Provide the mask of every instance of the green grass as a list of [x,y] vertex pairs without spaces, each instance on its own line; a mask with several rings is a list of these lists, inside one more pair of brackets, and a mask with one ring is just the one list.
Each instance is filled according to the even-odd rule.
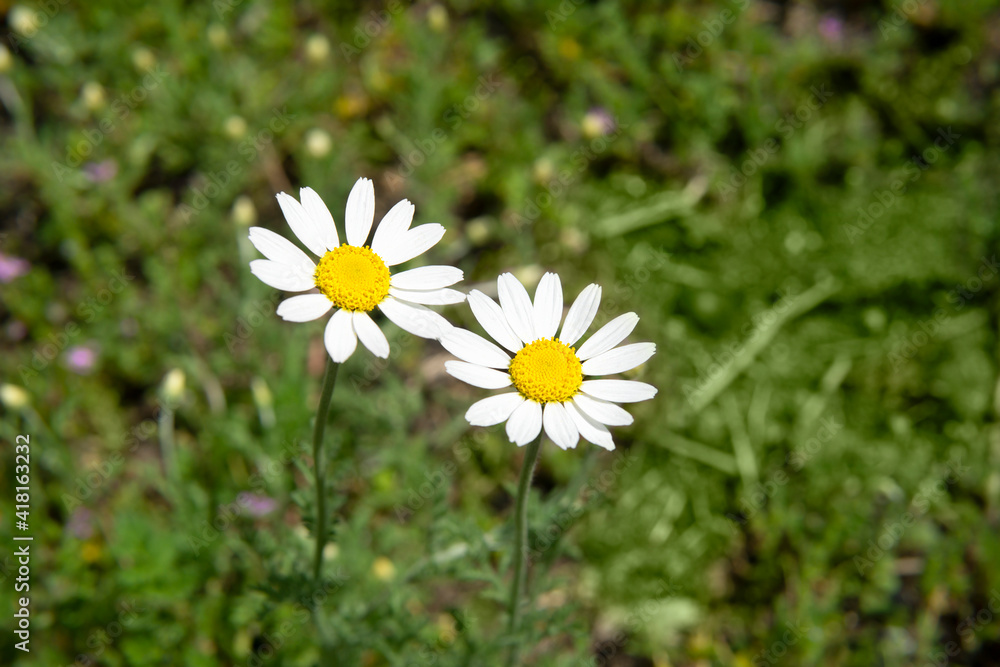
[[[28,407],[0,406],[2,440],[32,435],[32,654],[20,654],[5,622],[2,662],[29,665],[314,665],[322,659],[310,609],[321,601],[326,641],[343,665],[493,665],[503,653],[515,484],[521,455],[499,428],[469,428],[463,412],[484,394],[444,375],[442,347],[386,326],[394,353],[386,364],[359,349],[340,372],[328,435],[334,525],[323,590],[310,584],[313,504],[310,436],[325,356],[321,324],[293,325],[273,315],[280,296],[251,276],[247,222],[287,232],[274,194],[310,185],[327,201],[340,224],[349,187],[362,175],[375,180],[378,218],[402,197],[416,203],[416,223],[441,222],[449,231],[425,261],[460,266],[466,291],[512,269],[532,287],[543,270],[559,271],[569,300],[591,281],[605,286],[599,323],[630,310],[642,317],[633,339],[656,341],[659,353],[633,376],[660,387],[656,400],[631,406],[635,425],[614,429],[618,450],[543,448],[533,488],[531,595],[518,640],[525,665],[995,665],[1000,647],[1000,494],[997,223],[997,7],[989,2],[851,5],[849,10],[762,3],[470,3],[347,7],[220,0],[213,3],[32,5],[45,22],[28,38],[16,9],[2,27],[12,60],[0,77],[0,253],[30,261],[31,270],[2,287],[2,381],[27,390]],[[13,545],[14,448],[3,447],[1,540]],[[187,377],[180,400],[164,401],[162,379],[176,367]],[[77,345],[97,351],[93,369],[81,375],[67,361]],[[452,322],[478,330],[467,306],[443,309]],[[252,517],[250,493],[276,500],[272,513]],[[172,427],[178,469],[172,479],[162,457]],[[2,586],[12,591],[17,565],[5,559]]]

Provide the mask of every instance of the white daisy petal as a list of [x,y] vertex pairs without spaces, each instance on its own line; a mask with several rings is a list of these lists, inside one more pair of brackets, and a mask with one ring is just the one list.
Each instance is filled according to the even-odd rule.
[[526,400],[517,392],[511,392],[488,397],[473,404],[465,414],[467,421],[474,426],[491,426],[507,420],[517,407]]
[[345,221],[347,240],[350,245],[357,246],[364,246],[372,226],[373,222],[375,203],[373,183],[370,179],[360,178],[353,187],[348,197],[346,206]]
[[375,322],[371,318],[366,312],[354,312],[352,315],[352,322],[355,332],[363,345],[377,357],[384,359],[388,357],[390,351],[390,347],[385,335]]
[[373,251],[382,256],[383,252],[389,251],[397,245],[399,240],[409,228],[413,218],[415,208],[412,203],[404,199],[393,206],[382,219],[376,228],[371,247]]
[[389,290],[389,294],[406,301],[413,303],[432,305],[444,305],[461,303],[465,301],[466,297],[464,293],[452,289],[410,290],[396,288],[390,286]]
[[512,385],[508,374],[503,372],[467,362],[450,360],[445,362],[446,371],[455,378],[474,386],[486,389],[499,389]]
[[352,323],[352,312],[340,308],[329,320],[324,333],[324,344],[333,361],[339,363],[346,361],[355,351],[357,344],[357,338]]
[[333,307],[333,303],[323,294],[308,294],[292,297],[281,302],[277,308],[277,315],[286,321],[297,322],[306,322],[315,320],[323,316]]
[[615,446],[610,431],[603,425],[597,422],[579,409],[578,405],[571,403],[566,403],[565,406],[570,417],[573,421],[582,437],[592,443],[611,451],[615,449]]
[[378,307],[386,316],[392,322],[409,333],[425,338],[436,339],[454,327],[441,315],[423,306],[404,302],[390,296],[380,303]]
[[585,380],[581,386],[581,391],[594,398],[610,401],[625,403],[642,401],[651,399],[656,395],[657,389],[651,385],[642,382],[625,380]]
[[391,276],[391,285],[401,289],[424,290],[439,289],[448,287],[462,280],[464,275],[463,270],[449,266],[425,266],[401,272]]
[[322,240],[327,250],[332,250],[340,246],[338,233],[333,217],[328,208],[317,193],[311,188],[305,187],[300,189],[300,199],[303,207],[310,218],[317,223],[321,234]]
[[634,313],[626,313],[610,321],[589,338],[577,351],[578,358],[583,361],[601,354],[611,349],[617,345],[629,335],[639,321],[638,316]]
[[457,357],[468,362],[498,369],[507,369],[510,363],[510,358],[502,349],[478,335],[470,331],[456,327],[442,337],[440,341],[443,347]]
[[519,446],[524,446],[536,438],[542,430],[542,406],[534,401],[526,400],[513,411],[506,424],[506,432],[510,441]]
[[282,192],[276,195],[280,207],[291,229],[296,236],[311,252],[320,257],[324,255],[327,249],[324,240],[325,236],[321,229],[319,221],[313,219],[306,211],[301,204],[288,194]]
[[308,255],[290,241],[270,230],[260,227],[250,227],[249,232],[249,238],[258,251],[269,259],[281,264],[293,266],[311,274],[315,269],[315,265]]
[[501,307],[510,327],[525,344],[535,341],[533,317],[533,307],[529,295],[521,283],[510,273],[504,273],[498,277],[498,291]]
[[515,353],[522,348],[523,344],[510,326],[500,306],[489,297],[478,290],[472,290],[467,297],[470,306],[477,320],[487,333],[502,346]]
[[316,286],[312,276],[295,267],[269,260],[258,259],[250,262],[251,272],[263,282],[276,289],[295,292],[308,290]]
[[566,345],[573,346],[588,329],[597,313],[603,288],[596,284],[592,284],[583,289],[568,311],[559,339]]
[[630,425],[633,421],[632,415],[616,404],[593,398],[584,394],[578,394],[573,397],[572,401],[581,412],[589,418],[602,424],[617,426]]
[[645,362],[655,353],[656,347],[654,343],[646,342],[627,345],[612,349],[589,359],[582,364],[582,372],[587,375],[608,375],[622,372],[633,369]]
[[577,447],[579,438],[579,431],[572,420],[562,403],[547,403],[544,407],[543,422],[546,433],[555,444],[564,450]]
[[545,273],[536,288],[533,310],[534,331],[536,338],[551,338],[555,336],[562,318],[563,302],[563,295],[561,282],[557,273]]
[[383,253],[378,253],[387,266],[394,266],[410,260],[422,254],[439,242],[447,230],[440,224],[433,223],[421,225],[410,230],[398,237],[396,244],[391,246]]

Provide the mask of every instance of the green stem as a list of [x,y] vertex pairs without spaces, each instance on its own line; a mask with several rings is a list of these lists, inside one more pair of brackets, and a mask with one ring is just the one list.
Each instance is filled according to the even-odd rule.
[[[542,435],[537,439],[528,445],[526,451],[519,480],[515,514],[515,531],[514,574],[508,611],[509,615],[508,631],[511,635],[517,630],[521,597],[523,592],[527,557],[527,538],[528,528],[527,513],[528,499],[531,481],[541,445]],[[517,658],[517,643],[515,642],[511,652],[510,665],[516,664]]]
[[320,400],[313,435],[313,454],[314,460],[317,510],[315,530],[316,546],[314,562],[314,580],[319,581],[322,568],[323,553],[327,537],[327,528],[325,478],[325,465],[322,446],[329,408],[336,381],[339,365],[327,356],[327,361]]

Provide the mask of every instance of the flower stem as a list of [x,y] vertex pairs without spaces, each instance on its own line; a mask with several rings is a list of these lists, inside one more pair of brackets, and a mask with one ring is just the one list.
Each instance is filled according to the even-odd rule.
[[330,405],[340,364],[334,362],[328,356],[313,435],[313,453],[315,473],[316,499],[317,506],[315,531],[316,545],[313,573],[315,581],[319,582],[322,566],[323,553],[327,538],[326,494],[325,487],[325,461],[323,457],[323,439]]
[[[538,457],[542,436],[527,446],[519,480],[515,514],[515,531],[514,574],[508,611],[509,615],[508,631],[512,634],[517,630],[521,597],[523,593],[527,555],[527,535],[528,531],[527,510],[531,481]],[[516,664],[517,658],[517,643],[515,643],[511,652],[510,665]]]

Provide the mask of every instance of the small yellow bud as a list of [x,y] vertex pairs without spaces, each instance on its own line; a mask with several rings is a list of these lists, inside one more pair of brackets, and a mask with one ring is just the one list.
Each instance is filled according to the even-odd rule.
[[91,111],[96,111],[103,107],[105,103],[105,93],[104,89],[99,83],[91,81],[84,84],[81,93],[81,97],[86,108]]
[[443,5],[435,4],[428,9],[427,16],[429,26],[434,32],[441,33],[447,29],[449,22],[447,10]]
[[147,71],[153,68],[156,64],[156,57],[150,50],[144,47],[139,47],[133,51],[132,56],[133,63],[136,68],[141,71]]
[[4,45],[0,44],[0,73],[5,73],[9,71],[13,68],[13,58],[9,50]]
[[247,123],[241,116],[233,115],[226,119],[224,126],[225,133],[232,139],[236,140],[242,138],[245,134],[247,130]]
[[254,225],[257,221],[257,212],[254,204],[250,197],[246,195],[240,195],[234,202],[231,213],[232,220],[235,224],[246,227]]
[[19,410],[29,405],[30,401],[30,396],[23,388],[12,384],[2,384],[0,387],[0,400],[9,410]]
[[211,45],[217,49],[222,49],[228,42],[228,34],[225,27],[218,23],[214,23],[207,29],[207,38]]
[[330,44],[326,37],[320,34],[313,34],[306,40],[305,50],[307,59],[314,63],[323,63],[327,58],[330,51]]
[[15,31],[27,37],[31,37],[38,31],[39,25],[39,21],[37,13],[30,8],[18,5],[12,8],[8,15],[8,23]]
[[317,128],[309,131],[306,136],[306,149],[310,155],[317,158],[322,157],[328,154],[332,147],[332,139],[328,132],[322,129]]
[[184,372],[178,368],[174,368],[167,373],[162,383],[162,395],[166,402],[171,403],[176,403],[180,401],[183,396],[185,390],[186,378]]
[[388,581],[393,579],[395,575],[395,567],[390,559],[383,557],[378,557],[374,562],[372,568],[372,572],[377,579],[384,581]]

